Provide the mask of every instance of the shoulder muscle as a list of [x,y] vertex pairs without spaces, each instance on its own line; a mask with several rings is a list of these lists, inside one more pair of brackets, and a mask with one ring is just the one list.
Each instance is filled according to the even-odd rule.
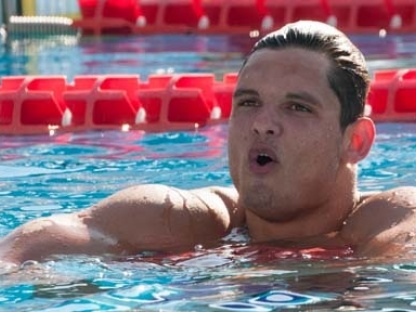
[[234,216],[230,213],[233,200],[231,194],[229,199],[226,191],[220,193],[214,188],[207,188],[188,191],[161,185],[140,185],[125,189],[102,201],[84,212],[83,218],[88,225],[117,239],[123,245],[134,251],[142,249],[164,250],[179,247],[190,246],[222,237],[230,230],[234,222]]
[[389,250],[400,248],[405,244],[416,240],[414,233],[416,232],[416,187],[401,187],[368,196],[359,204],[353,214],[347,219],[345,224],[340,233],[342,237],[356,246],[358,252],[366,255],[379,254],[384,254]]

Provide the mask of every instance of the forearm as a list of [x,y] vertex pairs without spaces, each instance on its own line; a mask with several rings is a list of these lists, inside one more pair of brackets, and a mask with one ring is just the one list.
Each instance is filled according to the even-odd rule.
[[33,220],[17,228],[0,241],[0,260],[13,263],[21,263],[28,260],[34,260],[38,261],[43,260],[52,255],[59,254],[73,254],[77,253],[90,254],[96,254],[110,251],[116,245],[114,241],[105,237],[99,233],[87,228],[75,214],[69,215],[60,215]]

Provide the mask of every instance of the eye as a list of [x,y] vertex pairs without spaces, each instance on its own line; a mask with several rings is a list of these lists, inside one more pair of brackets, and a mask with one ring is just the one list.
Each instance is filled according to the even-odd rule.
[[311,113],[312,111],[309,107],[303,104],[294,102],[296,103],[290,103],[288,108],[294,111],[302,112]]
[[247,99],[236,100],[237,106],[242,107],[254,107],[259,106],[259,102],[257,100]]

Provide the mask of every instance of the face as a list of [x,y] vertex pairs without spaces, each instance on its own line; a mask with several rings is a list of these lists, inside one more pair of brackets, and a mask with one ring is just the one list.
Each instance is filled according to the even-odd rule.
[[240,195],[240,205],[262,218],[273,221],[283,221],[292,219],[301,213],[307,213],[323,205],[328,201],[339,183],[339,173],[342,162],[343,143],[344,137],[340,127],[340,103],[328,83],[329,60],[319,53],[297,48],[288,48],[278,50],[264,49],[257,51],[249,57],[248,61],[240,73],[233,100],[233,109],[229,127],[229,156],[231,176]]

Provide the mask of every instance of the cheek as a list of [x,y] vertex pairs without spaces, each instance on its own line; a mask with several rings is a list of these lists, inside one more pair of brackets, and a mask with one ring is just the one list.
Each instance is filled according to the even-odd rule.
[[321,170],[334,169],[338,166],[339,159],[338,146],[332,142],[325,141],[320,143],[317,143],[313,151],[312,157],[311,161],[314,162],[315,166]]
[[240,168],[238,158],[234,157],[234,158],[230,156],[229,159],[229,172],[230,176],[235,188],[239,191],[240,191],[241,180],[241,176],[239,168]]
[[238,137],[238,133],[233,125],[230,122],[229,126],[228,139],[228,154],[230,170],[234,165],[235,167],[235,162],[238,155],[238,149],[237,142],[239,141]]
[[239,173],[243,164],[245,152],[246,151],[245,147],[247,140],[247,136],[244,130],[240,126],[236,126],[231,121],[229,125],[228,144],[228,152],[229,168],[231,177],[237,189],[239,184],[240,179],[240,175]]
[[247,140],[247,128],[248,127],[242,126],[246,124],[243,121],[234,119],[230,119],[229,123],[228,140],[229,149],[233,149],[233,152],[239,152],[237,151]]
[[341,145],[341,139],[333,133],[329,135],[325,134],[318,135],[318,134],[311,133],[308,137],[297,140],[292,154],[297,155],[297,166],[304,168],[307,167],[308,171],[314,168],[321,170],[324,167],[332,166],[338,164]]
[[230,120],[229,124],[228,137],[228,144],[229,158],[230,158],[234,157],[236,148],[235,146],[238,141],[238,133],[233,123]]

